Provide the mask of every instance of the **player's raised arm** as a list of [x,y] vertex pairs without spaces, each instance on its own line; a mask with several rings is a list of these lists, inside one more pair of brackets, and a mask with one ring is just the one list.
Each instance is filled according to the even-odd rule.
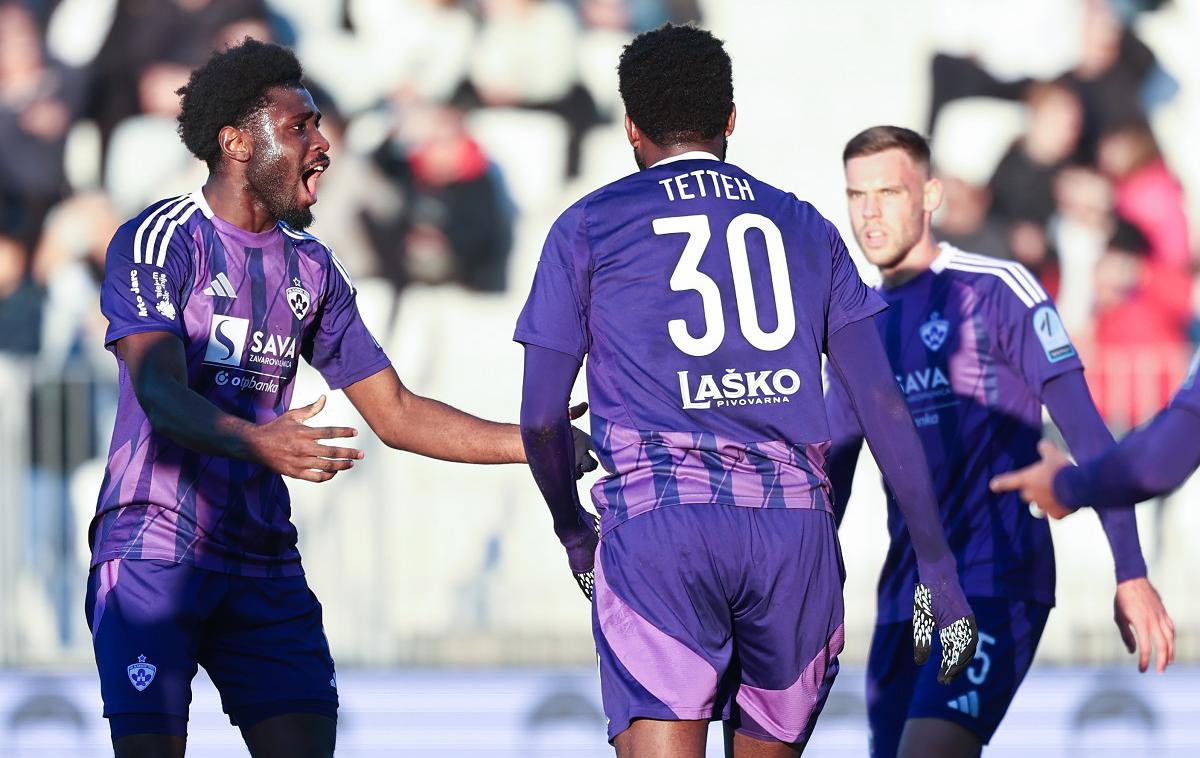
[[532,474],[551,512],[555,534],[567,552],[569,565],[585,595],[590,599],[593,587],[591,576],[598,539],[596,518],[581,506],[575,485],[576,457],[572,436],[573,430],[562,411],[567,404],[580,364],[574,356],[531,344],[525,346],[525,366],[521,410],[521,433]]
[[154,430],[197,452],[252,461],[283,475],[315,482],[328,481],[339,471],[351,468],[354,460],[363,458],[362,452],[356,449],[322,445],[317,440],[356,437],[356,430],[346,427],[311,427],[302,423],[319,413],[324,404],[324,396],[309,406],[289,411],[270,422],[260,425],[226,413],[188,386],[183,343],[173,334],[160,330],[132,334],[119,339],[116,344],[117,352],[129,373],[135,393]]
[[[949,681],[964,669],[973,658],[978,638],[973,614],[957,578],[955,559],[947,544],[935,500],[924,452],[906,404],[894,382],[886,353],[872,317],[846,325],[828,336],[828,355],[860,422],[866,440],[904,516],[917,559],[919,578],[932,595],[932,612],[942,636],[943,656],[940,680]],[[918,630],[916,637],[918,659],[928,655],[928,643]],[[919,613],[913,624],[920,627]]]

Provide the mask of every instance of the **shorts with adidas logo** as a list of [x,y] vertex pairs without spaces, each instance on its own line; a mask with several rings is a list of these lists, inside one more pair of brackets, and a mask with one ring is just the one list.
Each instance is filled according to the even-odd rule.
[[338,702],[334,664],[322,626],[322,609],[303,576],[250,577],[201,569],[186,563],[147,559],[112,559],[94,567],[89,578],[85,610],[92,634],[104,708],[113,738],[145,733],[186,736],[192,679],[202,665],[218,690],[231,723],[245,728],[271,717],[291,713],[314,713],[336,719]]
[[936,682],[941,652],[939,637],[934,635],[932,656],[925,666],[918,666],[913,662],[912,621],[876,625],[868,660],[867,701],[872,758],[895,758],[905,723],[909,718],[937,718],[959,724],[978,736],[984,744],[988,743],[998,727],[1031,664],[1050,611],[1047,605],[996,598],[969,597],[969,602],[976,615],[980,637],[975,659],[965,672],[948,686]]

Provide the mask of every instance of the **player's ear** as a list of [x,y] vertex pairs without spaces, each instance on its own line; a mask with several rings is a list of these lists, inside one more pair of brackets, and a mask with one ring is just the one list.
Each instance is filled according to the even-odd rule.
[[248,132],[232,126],[223,126],[218,135],[218,143],[223,154],[230,159],[240,163],[247,163],[252,156],[253,148]]
[[925,182],[923,190],[923,211],[931,213],[935,211],[942,205],[944,194],[944,188],[939,178],[932,177]]
[[725,130],[725,136],[727,137],[731,136],[734,131],[735,127],[737,111],[736,110],[736,104],[732,105]]
[[635,150],[639,148],[642,136],[639,130],[627,113],[624,119],[625,130],[630,144]]

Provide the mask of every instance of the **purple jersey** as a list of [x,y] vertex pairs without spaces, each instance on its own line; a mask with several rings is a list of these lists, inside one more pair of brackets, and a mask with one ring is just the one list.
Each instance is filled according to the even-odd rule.
[[829,484],[823,466],[830,439],[821,394],[820,359],[828,334],[884,308],[878,297],[863,284],[835,228],[809,205],[706,153],[689,153],[624,178],[590,194],[562,213],[549,232],[528,300],[518,322],[514,339],[587,359],[587,372],[594,446],[607,473],[591,491],[605,530],[656,507],[685,503],[830,509]]
[[[1051,377],[1083,369],[1052,302],[1030,272],[1019,264],[962,252],[944,243],[931,268],[900,287],[879,290],[890,307],[876,322],[923,444],[949,545],[955,553],[964,594],[974,597],[995,597],[1054,605],[1055,564],[1047,521],[1033,518],[1016,493],[993,494],[988,485],[993,476],[1037,461],[1036,445],[1042,434],[1041,388]],[[892,623],[912,617],[912,587],[917,581],[915,555],[898,505],[888,492],[888,525],[891,542],[880,579],[877,623]],[[827,402],[833,439],[861,437],[855,412],[839,379],[830,371]]]
[[[355,292],[339,260],[317,239],[282,225],[257,235],[216,218],[199,190],[191,194],[158,202],[119,228],[109,245],[100,307],[109,321],[105,344],[115,352],[115,341],[134,333],[160,331],[176,335],[185,345],[189,387],[223,411],[259,424],[274,420],[288,409],[298,360],[301,356],[320,371],[332,389],[342,388],[387,367],[389,361],[362,322],[355,303]],[[106,472],[90,532],[93,565],[115,558],[159,559],[193,564],[201,568],[252,576],[302,574],[295,527],[290,522],[290,498],[281,476],[251,462],[196,453],[155,432],[136,398],[127,369],[119,358],[120,396]]]

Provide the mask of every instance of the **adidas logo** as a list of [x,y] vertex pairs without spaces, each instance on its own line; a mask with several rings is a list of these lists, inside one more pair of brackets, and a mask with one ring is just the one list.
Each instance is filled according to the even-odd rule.
[[220,272],[207,288],[203,289],[203,294],[234,299],[237,297],[235,289],[224,272]]
[[954,699],[948,700],[947,705],[950,709],[967,714],[975,718],[979,718],[979,698],[976,689],[971,691]]

